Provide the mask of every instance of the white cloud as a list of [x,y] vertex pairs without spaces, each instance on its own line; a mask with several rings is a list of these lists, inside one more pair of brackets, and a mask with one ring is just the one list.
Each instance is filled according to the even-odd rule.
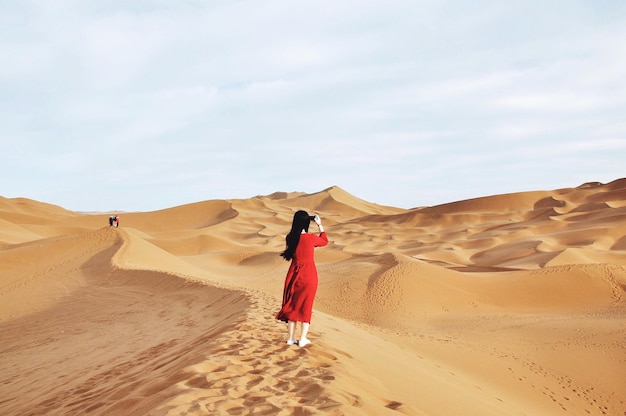
[[[0,68],[0,139],[6,152],[0,154],[0,165],[20,173],[0,171],[4,177],[20,177],[3,188],[6,196],[24,195],[82,210],[100,210],[107,201],[122,209],[154,209],[207,198],[243,197],[280,190],[314,191],[335,184],[378,203],[403,206],[430,204],[501,191],[508,184],[511,191],[546,182],[542,187],[577,185],[563,182],[589,175],[619,176],[626,130],[622,117],[626,104],[626,87],[622,79],[626,69],[626,6],[613,2],[593,3],[574,1],[506,3],[487,1],[464,5],[457,2],[356,1],[178,2],[166,0],[158,2],[104,2],[62,1],[13,3],[0,11],[0,53],[7,58]],[[567,162],[555,161],[560,173],[551,179],[540,173],[554,155],[567,156]],[[56,193],[50,181],[78,190],[81,199]],[[586,155],[583,171],[573,161]],[[176,192],[157,192],[159,184]],[[444,195],[436,187],[446,187]],[[66,168],[54,167],[60,161]]]
[[518,94],[507,97],[493,103],[499,107],[505,107],[512,110],[530,111],[537,112],[582,112],[595,110],[603,106],[603,101],[594,97],[587,97],[569,92],[553,93]]

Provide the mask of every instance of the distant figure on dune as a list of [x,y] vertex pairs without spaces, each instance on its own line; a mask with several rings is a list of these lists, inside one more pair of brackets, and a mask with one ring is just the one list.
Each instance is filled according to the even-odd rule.
[[109,219],[109,225],[112,226],[119,227],[119,216],[110,216]]
[[[310,325],[313,305],[318,286],[318,276],[314,258],[314,248],[327,245],[328,239],[323,227],[319,216],[310,216],[306,211],[300,210],[294,214],[291,231],[286,237],[286,250],[280,254],[286,260],[292,260],[285,279],[282,307],[276,316],[276,319],[288,323],[288,345],[297,345],[304,347],[311,342],[307,337]],[[311,221],[315,222],[319,229],[319,235],[307,233]],[[301,335],[299,341],[295,339],[296,326],[299,321],[301,325]]]

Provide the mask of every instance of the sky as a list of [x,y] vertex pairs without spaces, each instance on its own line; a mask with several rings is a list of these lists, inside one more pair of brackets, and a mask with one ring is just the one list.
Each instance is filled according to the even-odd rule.
[[626,2],[621,0],[453,1],[442,0],[328,1],[263,0],[11,1],[0,0],[0,196],[30,198],[76,211],[151,211],[212,199],[246,199],[279,191],[315,193],[335,185],[366,201],[403,208],[430,206],[488,195],[574,187],[587,182],[608,182],[626,176]]

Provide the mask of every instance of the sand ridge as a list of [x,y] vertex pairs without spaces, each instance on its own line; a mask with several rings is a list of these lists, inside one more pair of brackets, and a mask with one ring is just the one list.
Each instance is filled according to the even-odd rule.
[[[491,196],[437,206],[405,210],[366,202],[335,186],[313,194],[283,192],[241,200],[212,200],[145,213],[121,213],[121,229],[106,227],[108,215],[83,214],[28,199],[0,199],[0,329],[3,335],[0,345],[0,409],[3,414],[336,414],[626,415],[626,329],[623,324],[626,313],[626,178],[606,184],[590,183],[573,188]],[[284,324],[273,321],[288,264],[279,257],[294,211],[299,208],[320,214],[329,233],[331,243],[316,253],[320,282],[311,334],[313,344],[303,349],[284,344]]]

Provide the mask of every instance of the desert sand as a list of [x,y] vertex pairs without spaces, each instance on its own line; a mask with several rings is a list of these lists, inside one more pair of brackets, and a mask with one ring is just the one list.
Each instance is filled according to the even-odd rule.
[[[108,227],[108,213],[86,214],[23,198],[0,198],[0,415],[8,415],[462,415],[626,415],[626,178],[606,184],[589,183],[573,188],[489,196],[432,207],[403,209],[366,202],[335,186],[314,194],[278,193],[241,200],[211,200],[150,212],[120,213],[120,228]],[[310,333],[312,344],[304,348],[286,345],[286,324],[275,321],[288,264],[279,257],[294,212],[300,208],[321,215],[331,243],[315,251],[320,281]]]

